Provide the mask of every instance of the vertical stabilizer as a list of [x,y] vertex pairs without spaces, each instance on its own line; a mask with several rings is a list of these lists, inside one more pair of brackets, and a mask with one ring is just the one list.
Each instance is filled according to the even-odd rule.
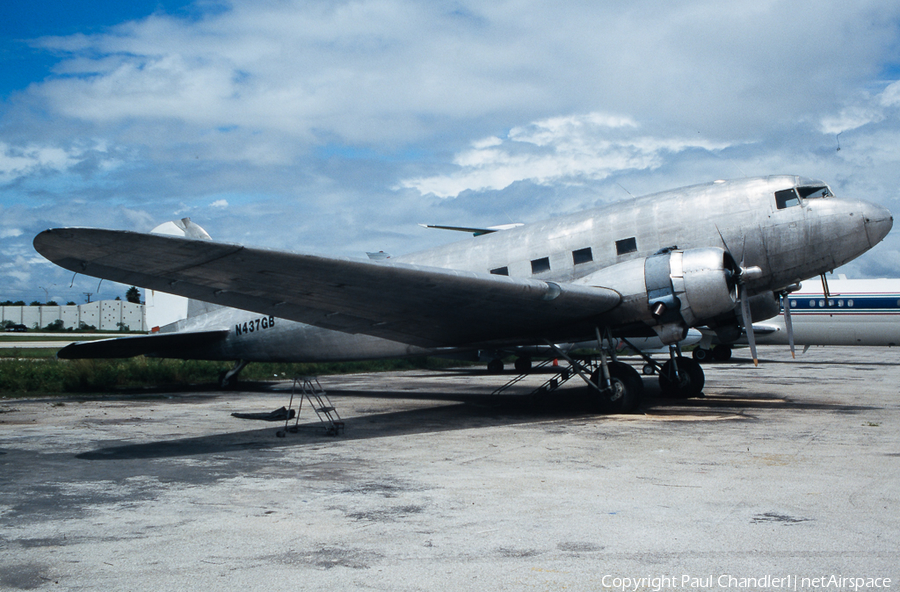
[[[163,327],[209,310],[213,306],[163,292],[152,290],[145,290],[146,314],[146,321],[152,332],[157,332]],[[150,233],[204,240],[211,240],[210,236],[204,229],[187,218],[176,221],[165,222],[153,229]]]

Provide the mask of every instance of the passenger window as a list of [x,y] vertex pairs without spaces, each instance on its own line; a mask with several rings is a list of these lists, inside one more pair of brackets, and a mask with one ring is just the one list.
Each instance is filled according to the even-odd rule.
[[550,264],[548,256],[543,258],[537,259],[531,261],[532,271],[533,274],[537,274],[545,272],[550,270]]
[[634,236],[630,238],[624,239],[616,241],[616,245],[617,255],[622,255],[638,251],[637,250],[636,245],[636,240]]
[[509,275],[508,267],[504,266],[505,267],[502,267],[490,270],[491,274],[507,276]]
[[788,207],[796,206],[800,205],[799,197],[793,188],[775,192],[775,194],[777,209],[784,209]]
[[593,261],[592,254],[592,249],[589,247],[582,249],[576,250],[572,252],[574,264],[577,265],[587,263]]

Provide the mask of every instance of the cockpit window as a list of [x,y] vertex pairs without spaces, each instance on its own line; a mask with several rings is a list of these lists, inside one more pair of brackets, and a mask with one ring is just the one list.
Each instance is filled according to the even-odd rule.
[[830,197],[833,195],[827,186],[816,185],[818,186],[801,186],[796,188],[798,193],[801,198],[810,199]]
[[789,207],[800,205],[800,200],[794,188],[792,188],[775,192],[776,203],[777,209],[783,209]]

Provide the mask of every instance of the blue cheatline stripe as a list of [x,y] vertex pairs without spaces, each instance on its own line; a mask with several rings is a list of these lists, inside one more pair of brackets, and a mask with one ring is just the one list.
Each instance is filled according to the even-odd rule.
[[879,313],[889,314],[900,310],[900,294],[883,295],[841,294],[839,295],[831,295],[829,299],[830,305],[826,307],[819,304],[826,299],[821,295],[795,295],[790,298],[792,311],[802,314],[813,311],[834,313],[846,311],[848,313],[866,313],[870,314]]

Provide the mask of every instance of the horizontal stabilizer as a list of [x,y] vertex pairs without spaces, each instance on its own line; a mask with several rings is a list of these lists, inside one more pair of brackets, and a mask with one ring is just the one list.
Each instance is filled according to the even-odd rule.
[[511,223],[501,225],[486,227],[472,227],[452,226],[442,225],[420,224],[419,225],[425,228],[448,230],[472,233],[474,237],[499,231],[508,230],[525,225],[522,223]]
[[228,334],[229,330],[218,330],[214,331],[190,332],[131,336],[84,342],[77,342],[64,347],[58,352],[57,357],[61,359],[122,358],[126,358],[142,355],[155,355],[171,358],[178,358],[180,353],[188,354],[192,349],[214,344],[224,339]]

